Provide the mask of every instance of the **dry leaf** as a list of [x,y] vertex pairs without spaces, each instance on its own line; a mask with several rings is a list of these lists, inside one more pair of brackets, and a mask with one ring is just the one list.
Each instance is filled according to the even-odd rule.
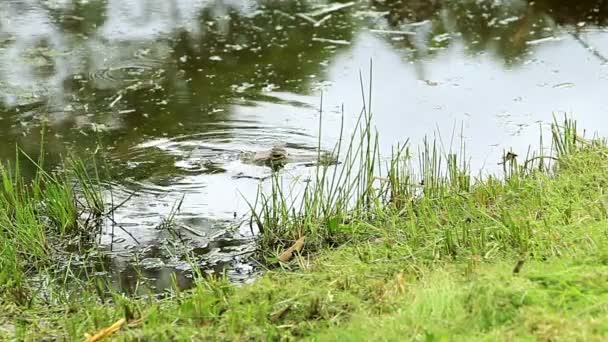
[[395,281],[396,279],[395,289],[397,293],[401,294],[405,293],[406,287],[406,283],[407,283],[403,274],[404,273],[397,273]]
[[299,252],[303,249],[305,238],[305,236],[303,236],[297,240],[292,246],[279,255],[278,259],[282,262],[287,262],[293,257],[293,253],[295,252]]
[[107,337],[113,333],[121,329],[121,327],[125,324],[126,320],[124,318],[119,320],[110,326],[103,329],[98,332],[94,335],[92,336],[88,334],[85,334],[86,338],[87,338],[87,342],[95,342],[100,341]]

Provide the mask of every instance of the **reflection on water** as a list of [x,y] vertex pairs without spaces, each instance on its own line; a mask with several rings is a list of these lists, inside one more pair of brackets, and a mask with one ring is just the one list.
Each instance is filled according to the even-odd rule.
[[[189,250],[200,256],[201,262],[235,266],[243,261],[238,252],[223,248],[206,248],[222,239],[235,240],[246,252],[252,232],[241,220],[249,210],[242,197],[251,198],[270,169],[243,162],[241,153],[263,151],[278,143],[289,143],[289,152],[304,157],[316,146],[320,92],[324,91],[323,142],[328,149],[338,138],[341,104],[346,108],[345,128],[351,130],[361,103],[358,74],[374,60],[373,103],[375,123],[381,135],[383,151],[408,138],[415,142],[438,130],[447,146],[455,129],[462,127],[473,169],[495,170],[503,148],[522,152],[537,141],[538,122],[549,122],[553,112],[574,112],[583,126],[601,129],[608,104],[601,91],[607,80],[608,35],[605,28],[608,6],[604,1],[513,0],[509,1],[372,0],[355,4],[312,1],[112,0],[64,1],[6,0],[0,6],[0,159],[13,158],[15,142],[36,157],[44,122],[47,167],[54,167],[68,149],[85,156],[101,142],[115,186],[110,199],[116,204],[132,196],[115,214],[115,224],[109,223],[100,242],[115,254],[111,268],[128,269],[134,265],[133,252],[152,270],[179,270],[183,261],[148,249],[167,245],[175,233],[158,228],[177,202],[183,201],[176,219]],[[293,162],[282,172],[290,179],[308,176],[311,170]]]

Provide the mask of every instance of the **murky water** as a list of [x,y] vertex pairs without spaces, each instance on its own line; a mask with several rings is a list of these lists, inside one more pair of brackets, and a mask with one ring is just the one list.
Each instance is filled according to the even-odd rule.
[[[251,248],[249,227],[241,221],[249,210],[243,198],[251,198],[270,169],[241,161],[240,153],[263,151],[278,143],[285,144],[292,155],[308,157],[317,145],[320,95],[323,91],[323,145],[331,148],[338,137],[342,104],[345,109],[347,130],[351,128],[362,104],[359,79],[360,70],[367,86],[369,62],[373,60],[373,112],[383,151],[408,138],[419,143],[424,136],[439,131],[445,143],[462,130],[473,169],[495,170],[505,148],[524,154],[530,144],[537,144],[539,123],[551,122],[553,113],[569,112],[584,126],[604,135],[608,101],[603,91],[608,82],[608,34],[605,28],[608,6],[605,1],[454,1],[382,0],[358,3],[305,1],[105,0],[4,0],[0,6],[0,159],[13,159],[16,142],[35,157],[40,146],[42,121],[46,123],[44,138],[47,167],[54,167],[69,149],[86,156],[101,142],[111,172],[114,204],[134,195],[114,213],[115,224],[109,223],[100,241],[116,256],[109,262],[128,279],[133,262],[141,262],[163,288],[166,273],[188,267],[183,259],[170,253],[168,234],[179,237],[213,269],[226,265],[234,279],[246,279],[250,270],[241,257]],[[162,221],[169,217],[174,204],[182,200],[175,232],[162,229]],[[283,171],[287,177],[307,176],[309,169],[294,162]]]

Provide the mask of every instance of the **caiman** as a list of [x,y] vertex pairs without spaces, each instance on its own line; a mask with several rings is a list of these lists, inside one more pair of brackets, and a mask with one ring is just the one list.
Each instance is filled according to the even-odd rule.
[[300,154],[289,154],[287,150],[282,146],[273,146],[270,150],[254,152],[245,152],[241,154],[241,160],[245,163],[261,166],[266,166],[274,170],[282,169],[287,163],[301,163],[305,166],[314,166],[318,165],[327,166],[339,164],[337,158],[330,153],[323,151],[319,156],[316,152],[304,155]]

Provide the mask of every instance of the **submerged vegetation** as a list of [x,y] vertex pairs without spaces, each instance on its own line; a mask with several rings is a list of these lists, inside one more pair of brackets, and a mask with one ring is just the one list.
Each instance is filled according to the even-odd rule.
[[389,340],[498,339],[529,338],[545,340],[599,339],[608,335],[608,298],[604,286],[608,276],[607,242],[608,204],[604,190],[608,182],[608,147],[603,141],[581,139],[572,120],[552,124],[552,153],[532,155],[521,161],[511,153],[504,154],[504,177],[473,177],[462,157],[451,153],[442,154],[439,144],[425,142],[419,153],[419,168],[412,167],[409,147],[398,147],[390,160],[383,161],[378,153],[378,138],[371,130],[371,114],[363,110],[360,129],[346,147],[337,146],[335,152],[345,160],[341,168],[318,166],[315,181],[311,182],[297,201],[289,198],[276,175],[271,194],[259,196],[253,221],[259,225],[260,254],[270,261],[297,240],[306,242],[252,283],[238,288],[223,279],[197,274],[195,288],[183,292],[177,287],[165,297],[129,297],[109,291],[96,278],[75,289],[62,288],[69,275],[49,287],[51,295],[29,296],[24,300],[29,284],[24,277],[34,268],[41,269],[55,254],[51,238],[73,236],[90,230],[80,222],[82,206],[79,197],[86,198],[86,210],[99,214],[95,186],[72,186],[72,178],[84,184],[96,183],[84,171],[83,164],[72,164],[79,177],[67,174],[50,175],[41,171],[29,185],[20,178],[17,165],[2,170],[2,284],[0,336],[34,340],[45,337],[74,340],[89,334],[90,340],[111,336],[121,340],[153,339],[180,340],[194,337],[221,340],[262,339],[367,340],[371,338]]

